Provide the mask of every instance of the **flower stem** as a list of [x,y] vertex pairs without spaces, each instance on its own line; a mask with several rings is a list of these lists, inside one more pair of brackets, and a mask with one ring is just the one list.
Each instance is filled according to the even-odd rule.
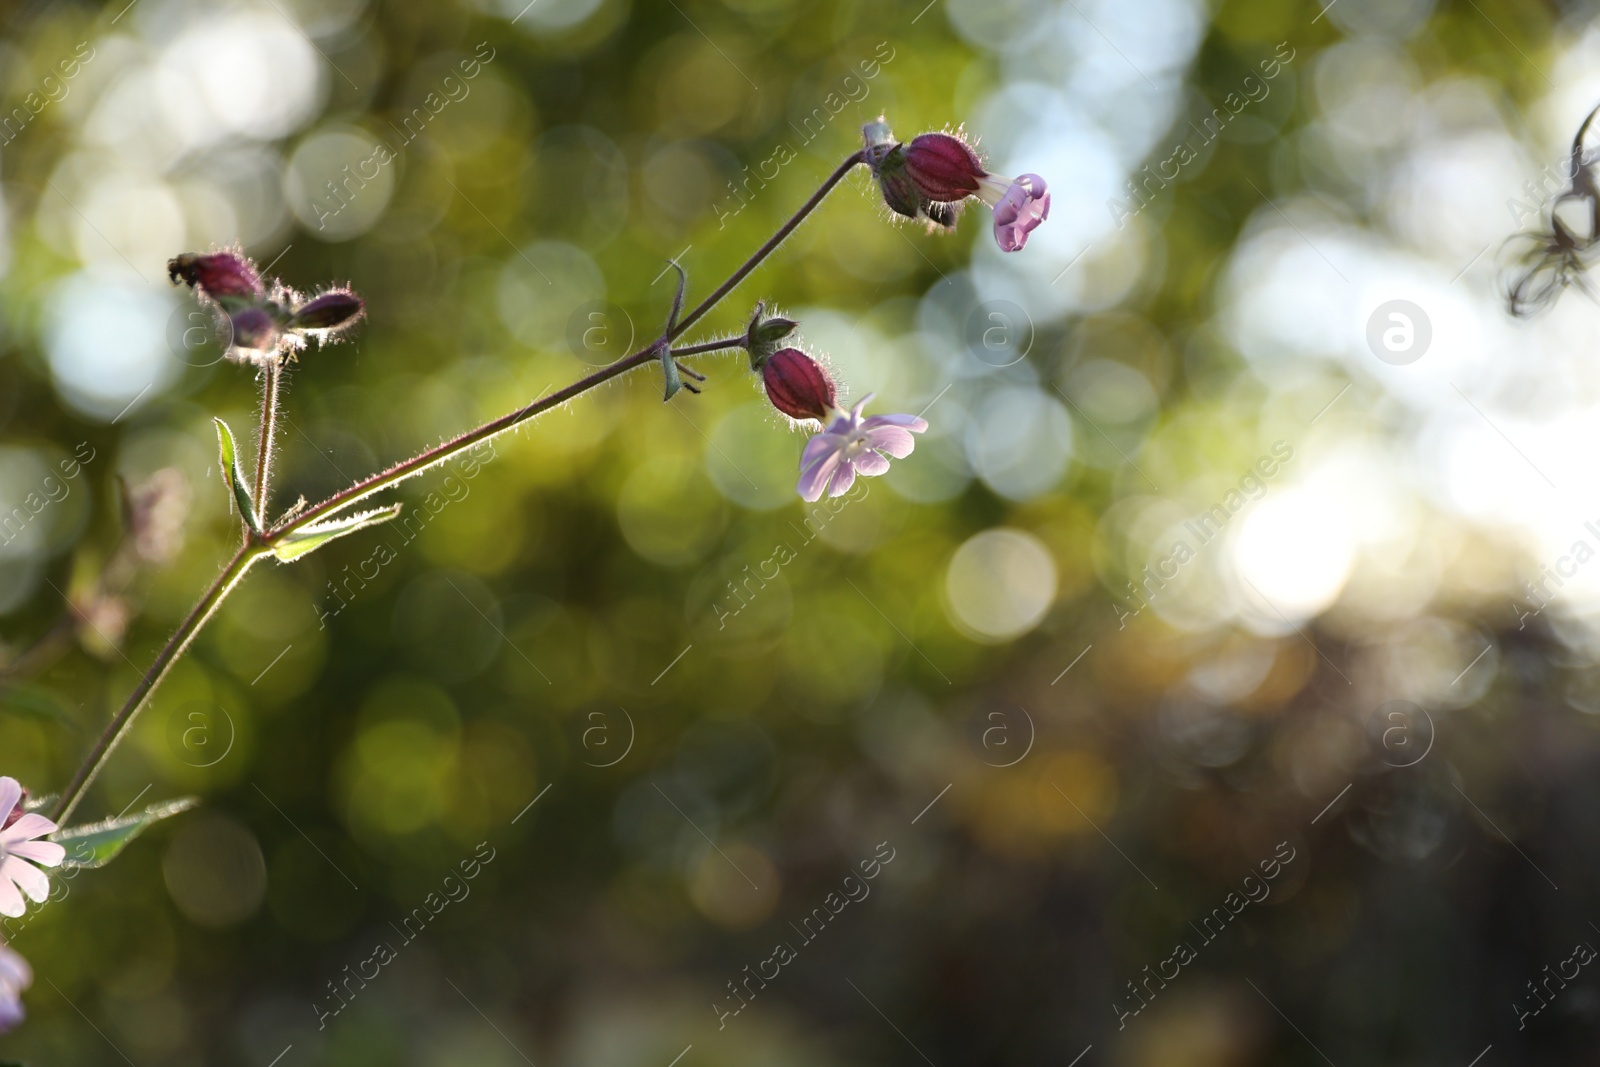
[[743,346],[746,338],[742,337],[729,338],[706,342],[696,345],[673,349],[673,356],[678,357],[699,354]]
[[843,161],[810,198],[786,223],[716,290],[681,320],[668,334],[669,341],[680,336],[718,303],[785,240],[855,166],[864,161],[865,152],[858,151]]
[[69,817],[105,762],[125,734],[150,693],[162,680],[170,668],[185,651],[228,594],[254,562],[267,553],[260,546],[246,545],[240,549],[214,581],[168,641],[87,756],[57,803],[52,819],[60,825]]
[[253,494],[256,514],[265,522],[271,459],[274,442],[281,377],[281,356],[274,351],[268,359],[265,373],[255,482]]

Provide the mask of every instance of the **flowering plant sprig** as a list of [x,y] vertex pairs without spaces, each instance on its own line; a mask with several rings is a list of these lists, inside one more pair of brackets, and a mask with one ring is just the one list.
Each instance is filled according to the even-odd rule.
[[995,239],[1002,252],[1015,252],[1024,248],[1029,234],[1049,217],[1050,197],[1045,179],[1033,173],[1011,179],[987,171],[975,149],[956,133],[925,133],[905,145],[896,141],[882,117],[863,128],[867,143],[865,155],[890,209],[904,217],[925,219],[934,227],[954,228],[962,203],[974,196],[992,208]]
[[[168,802],[132,816],[61,830],[155,689],[252,566],[270,556],[284,564],[399,514],[400,504],[355,512],[356,505],[639,366],[660,363],[666,401],[708,379],[681,362],[687,357],[729,350],[744,351],[775,407],[793,420],[817,423],[818,431],[801,451],[798,492],[807,501],[845,492],[856,478],[887,471],[889,457],[907,457],[927,422],[911,415],[862,416],[867,397],[848,410],[838,406],[833,378],[817,361],[785,343],[799,327],[795,321],[768,313],[761,301],[742,334],[682,346],[676,342],[724,299],[800,225],[857,165],[868,164],[890,208],[953,226],[958,203],[973,194],[992,204],[1001,248],[1015,251],[1048,215],[1049,198],[1043,180],[1031,174],[1011,182],[986,172],[973,151],[953,135],[930,133],[906,146],[892,143],[882,120],[865,127],[866,147],[845,159],[794,214],[730,276],[689,312],[683,312],[688,276],[675,261],[679,282],[663,331],[649,345],[561,389],[443,442],[308,506],[302,501],[274,517],[269,493],[283,373],[311,339],[323,344],[339,340],[365,314],[362,300],[346,286],[308,297],[263,276],[240,249],[181,254],[168,263],[171,280],[189,286],[229,332],[229,359],[256,370],[263,387],[252,478],[236,438],[225,422],[216,419],[222,474],[241,519],[241,544],[144,672],[54,805],[52,817],[21,813],[0,832],[0,914],[21,905],[21,892],[38,902],[47,883],[38,865],[100,866],[150,823],[187,808],[192,800]],[[22,958],[0,945],[0,1029],[20,1015],[19,995],[32,978]],[[0,778],[0,811],[19,811],[20,785]]]

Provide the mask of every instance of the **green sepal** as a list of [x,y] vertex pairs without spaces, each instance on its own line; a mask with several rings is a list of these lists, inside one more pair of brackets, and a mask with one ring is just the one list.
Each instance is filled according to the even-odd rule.
[[662,366],[664,385],[664,402],[669,401],[684,386],[672,351],[669,345],[663,345],[658,356]]
[[47,839],[65,847],[66,854],[61,867],[96,868],[103,866],[121,852],[124,847],[153,823],[190,809],[200,803],[197,797],[185,797],[154,805],[135,815],[114,818],[95,823],[76,826],[56,832]]
[[272,545],[271,550],[280,562],[289,562],[304,556],[330,542],[348,534],[391,520],[399,514],[402,505],[397,503],[388,507],[363,512],[341,519],[314,524],[294,531]]
[[233,434],[225,422],[219,418],[214,418],[219,439],[220,461],[224,479],[230,483],[233,495],[242,517],[253,533],[261,534],[262,527],[251,497],[251,492],[237,459],[237,448]]

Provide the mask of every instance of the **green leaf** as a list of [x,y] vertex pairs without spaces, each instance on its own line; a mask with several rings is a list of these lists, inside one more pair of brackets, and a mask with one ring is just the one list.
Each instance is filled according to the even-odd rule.
[[237,450],[233,434],[224,421],[218,418],[214,418],[218,434],[223,476],[230,484],[241,514],[252,531],[258,534],[263,531],[251,498],[251,493],[237,459]]
[[386,508],[365,511],[342,519],[314,524],[295,531],[271,546],[274,554],[281,562],[288,562],[299,558],[342,536],[391,520],[400,513],[401,505],[397,503]]
[[664,394],[663,401],[669,401],[683,386],[673,354],[670,347],[662,347],[660,358],[663,372],[664,388]]
[[62,867],[97,868],[107,863],[146,828],[155,822],[188,810],[198,804],[198,798],[186,797],[154,805],[135,815],[110,819],[97,823],[80,825],[56,832],[49,839],[65,847],[67,852]]

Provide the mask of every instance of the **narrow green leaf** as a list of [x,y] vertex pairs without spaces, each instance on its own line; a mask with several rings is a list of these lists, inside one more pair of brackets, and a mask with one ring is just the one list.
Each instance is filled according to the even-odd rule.
[[259,518],[256,514],[249,489],[238,461],[234,436],[224,421],[218,418],[214,418],[218,434],[223,476],[230,484],[241,514],[252,531],[259,534],[263,531]]
[[330,542],[348,534],[391,520],[400,513],[401,505],[397,503],[386,508],[366,511],[341,519],[314,524],[293,532],[271,546],[273,553],[281,562],[288,562],[302,557]]
[[110,819],[101,822],[71,827],[51,835],[49,839],[64,846],[67,852],[62,867],[97,868],[107,863],[146,828],[155,822],[187,810],[199,803],[198,798],[186,797],[154,805],[135,815]]
[[669,265],[678,273],[678,284],[665,330],[668,334],[675,328],[683,306],[687,282],[687,274],[677,261],[673,260]]

